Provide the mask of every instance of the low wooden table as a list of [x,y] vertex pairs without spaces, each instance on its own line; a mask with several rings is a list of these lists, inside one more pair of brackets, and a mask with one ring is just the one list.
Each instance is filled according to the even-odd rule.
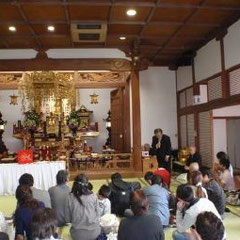
[[151,156],[147,157],[144,157],[142,161],[143,161],[143,175],[144,175],[148,172],[150,171],[153,172],[157,170],[158,169],[158,165],[157,158],[156,156]]

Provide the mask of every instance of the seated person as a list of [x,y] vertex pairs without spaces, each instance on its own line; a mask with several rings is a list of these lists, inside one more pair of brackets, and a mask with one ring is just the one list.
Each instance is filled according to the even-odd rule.
[[171,176],[169,172],[169,171],[164,168],[161,168],[157,169],[155,172],[154,170],[154,175],[159,175],[161,177],[168,188],[169,190],[170,188],[171,180]]
[[224,214],[226,203],[226,201],[223,189],[213,177],[213,175],[210,169],[205,167],[206,168],[202,168],[201,171],[203,178],[203,185],[206,190],[207,190],[208,198],[209,200],[213,202],[220,215],[223,216]]
[[111,214],[111,203],[109,199],[110,195],[111,195],[111,191],[110,187],[106,185],[102,185],[100,189],[99,190],[98,195],[98,199],[100,211],[100,217],[105,215],[106,214]]
[[197,218],[195,226],[195,230],[192,232],[195,232],[196,238],[196,239],[205,240],[209,240],[209,238],[210,238],[214,240],[221,240],[225,239],[225,230],[224,226],[222,222],[216,215],[211,212],[204,212],[200,214],[199,214]]
[[208,211],[208,212],[212,212],[214,214],[221,220],[221,218],[218,212],[213,203],[206,198],[198,198],[194,197],[194,193],[192,187],[187,184],[183,184],[185,185],[180,185],[177,189],[177,196],[178,200],[177,207],[176,221],[177,229],[173,234],[173,238],[174,240],[185,239],[189,239],[189,233],[185,232],[188,230],[193,226],[195,225],[197,218],[197,217],[200,213]]
[[230,167],[230,163],[229,159],[225,158],[221,158],[219,162],[219,168],[220,172],[219,177],[219,181],[224,190],[229,191],[235,190],[235,183],[233,177],[230,172],[229,167]]
[[152,179],[154,175],[153,172],[149,171],[147,172],[146,173],[144,177],[145,181],[150,185],[152,184]]
[[52,240],[57,239],[53,237],[56,235],[56,215],[54,210],[49,208],[42,208],[44,209],[37,210],[33,215],[31,224],[32,238],[34,240]]
[[38,200],[42,202],[43,202],[46,207],[50,207],[51,209],[51,201],[50,196],[48,192],[48,191],[43,190],[33,187],[34,183],[34,179],[32,175],[28,173],[24,173],[19,179],[19,185],[28,185],[31,189],[33,197],[33,198]]
[[119,227],[118,234],[118,240],[155,240],[164,240],[164,233],[162,225],[160,218],[154,215],[149,215],[148,210],[149,204],[147,199],[142,190],[138,190],[138,191],[131,193],[130,200],[130,207],[134,215],[134,216],[127,218],[122,219]]
[[161,220],[163,227],[168,227],[169,223],[170,216],[169,203],[170,197],[170,193],[167,189],[163,187],[163,181],[161,177],[157,175],[153,175],[151,182],[151,186],[145,187],[143,190],[144,195],[147,197],[149,204],[149,208],[148,210],[149,214],[155,215],[159,217]]
[[189,167],[189,172],[191,175],[192,172],[199,171],[200,168],[198,163],[196,162],[192,163],[191,163]]
[[2,238],[0,236],[0,239],[3,239],[1,238],[6,239],[3,236],[4,236],[4,232],[5,233],[7,237],[12,238],[14,234],[14,232],[11,226],[9,225],[8,224],[8,223],[5,218],[4,214],[0,211],[0,233],[2,233]]
[[93,239],[93,240],[97,239],[101,232],[101,229],[99,219],[100,215],[99,214],[99,206],[97,197],[89,188],[89,182],[87,176],[84,174],[79,174],[75,179],[73,185],[72,190],[70,194],[67,198],[65,204],[65,223],[71,223],[70,233],[73,240],[86,240]]
[[121,175],[120,173],[116,173],[111,176],[111,182],[109,185],[111,192],[110,198],[111,204],[111,212],[119,216],[124,216],[125,209],[129,209],[129,201],[130,193],[136,190],[141,188],[141,185],[137,182],[127,182],[123,180]]
[[0,162],[2,158],[8,157],[8,150],[5,145],[6,144],[1,144],[0,147]]
[[190,153],[189,157],[186,162],[185,169],[186,170],[188,171],[189,170],[189,166],[193,163],[196,163],[194,162],[198,163],[198,164],[201,169],[201,157],[199,153],[198,153],[196,148],[195,146],[191,146],[190,149]]
[[150,144],[147,143],[142,146],[142,151],[146,151],[150,152],[151,148]]
[[9,240],[9,236],[4,232],[1,232],[0,230],[0,239],[3,240]]
[[56,211],[57,220],[58,224],[57,223],[58,227],[60,227],[64,226],[65,221],[64,218],[64,208],[66,199],[68,196],[70,192],[70,189],[67,184],[69,180],[69,174],[67,170],[61,170],[57,172],[56,179],[57,185],[50,188],[48,191],[50,195],[51,200],[51,204],[52,208]]
[[164,168],[160,168],[154,172],[150,172],[150,171],[146,173],[144,177],[147,182],[151,185],[151,180],[154,175],[156,175],[160,176],[163,180],[165,186],[169,189],[170,189],[171,177],[170,173],[165,169]]
[[0,232],[2,232],[7,233],[8,231],[8,225],[5,219],[4,215],[0,210]]
[[191,164],[189,167],[189,170],[187,174],[187,182],[189,183],[190,178],[191,174],[200,170],[199,164],[196,162],[192,163]]
[[181,174],[175,179],[182,184],[188,183],[190,178],[190,174],[195,171],[199,171],[199,164],[196,162],[192,163],[189,167],[189,171],[186,173]]
[[[217,160],[215,168],[216,168],[217,171],[218,169],[220,160],[223,159],[228,159],[229,161],[229,157],[228,154],[222,151],[221,151],[217,153],[216,156]],[[233,168],[230,162],[229,171],[230,171],[232,178],[233,176]]]
[[195,172],[191,173],[189,183],[192,187],[194,191],[194,196],[198,198],[208,198],[208,195],[206,190],[203,186],[203,179],[202,175],[200,171],[193,171]]
[[16,191],[16,196],[18,204],[17,208],[15,212],[15,217],[14,221],[16,230],[16,240],[21,240],[25,239],[24,237],[25,235],[27,240],[32,240],[31,229],[31,223],[32,217],[35,211],[37,211],[37,210],[45,207],[44,203],[37,200],[33,198],[32,191],[29,185],[19,185]]

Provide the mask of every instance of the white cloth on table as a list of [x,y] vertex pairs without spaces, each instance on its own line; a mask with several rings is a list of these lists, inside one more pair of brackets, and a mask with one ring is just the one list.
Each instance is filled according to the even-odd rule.
[[59,170],[63,170],[66,168],[64,160],[57,162],[41,162],[29,164],[22,164],[24,165],[18,164],[0,164],[0,196],[9,195],[15,195],[15,192],[18,185],[18,181],[21,175],[25,173],[32,174],[34,179],[34,187],[47,191],[52,186],[56,185],[56,175]]

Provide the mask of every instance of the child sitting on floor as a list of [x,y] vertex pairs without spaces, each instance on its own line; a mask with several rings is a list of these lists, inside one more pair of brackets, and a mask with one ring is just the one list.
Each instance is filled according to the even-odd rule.
[[111,195],[111,190],[109,186],[105,185],[102,185],[100,189],[99,188],[98,197],[100,213],[100,217],[105,215],[106,214],[111,214],[111,203],[109,199],[110,193]]

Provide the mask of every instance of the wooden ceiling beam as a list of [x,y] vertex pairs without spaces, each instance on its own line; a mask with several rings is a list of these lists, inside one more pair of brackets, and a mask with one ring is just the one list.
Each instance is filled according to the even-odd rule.
[[[107,22],[108,26],[112,20],[113,14],[113,6],[115,2],[115,0],[110,0],[112,5],[110,6],[108,14]],[[107,44],[107,40],[105,40],[105,47]]]
[[14,4],[16,7],[18,12],[22,18],[25,23],[29,28],[37,43],[39,48],[43,48],[43,46],[41,42],[37,36],[33,28],[29,22],[20,4],[18,3],[20,2],[15,2]]
[[229,26],[230,26],[240,19],[240,13],[237,13],[233,16],[227,21],[225,23],[222,27],[220,31],[218,30],[220,29],[215,29],[209,33],[201,43],[196,46],[193,50],[195,50],[195,51],[203,46],[208,42],[213,39],[218,35],[221,33],[226,32]]
[[[65,38],[70,36],[67,34],[47,34],[49,33],[45,34],[37,35],[39,39],[40,38],[62,38],[64,37]],[[35,38],[35,36],[31,35],[3,35],[5,36],[1,35],[0,38],[1,39],[8,39],[12,38],[10,39],[26,38]]]
[[[23,0],[18,4],[23,5],[25,4],[30,5],[74,5],[79,6],[77,5],[100,6],[112,6],[113,4],[110,0],[109,2],[104,1],[100,1],[94,0],[96,1],[90,0],[91,1],[81,0],[69,2],[59,2],[48,0],[50,1],[44,1],[40,0],[36,1]],[[207,4],[203,6],[200,6],[195,4],[175,3],[163,3],[163,2],[159,4],[159,7],[168,8],[172,8],[203,9],[211,9],[220,10],[239,11],[240,7],[231,6],[231,5],[227,6],[212,4]],[[140,7],[146,7],[153,8],[156,4],[152,2],[142,2],[122,1],[114,2],[114,6],[119,6]],[[14,4],[7,1],[5,2],[1,2],[1,4]]]
[[[152,22],[144,21],[108,21],[109,26],[110,25],[141,25],[144,27],[148,25],[152,25],[167,26],[172,25],[177,26],[181,26],[184,24],[192,26],[209,27],[221,27],[221,25],[220,24],[212,23],[207,23],[189,22],[187,23],[175,21],[150,21]],[[69,22],[65,20],[33,20],[27,22],[31,25],[36,24],[46,25],[47,24],[65,24],[70,25],[70,22]],[[14,21],[8,20],[0,20],[0,25],[3,24],[26,24],[26,22],[24,21],[18,20]],[[82,23],[106,23],[105,21],[93,20],[89,21],[71,21],[71,23],[77,23],[81,22]]]
[[[151,59],[152,61],[160,55],[172,42],[172,41],[184,27],[185,25],[186,24],[193,18],[198,11],[198,8],[195,8],[189,15],[185,20],[183,25],[176,29],[176,30],[171,36],[167,42],[155,53]],[[208,0],[201,0],[201,3],[200,1],[199,6],[203,6],[206,2]]]
[[[202,47],[218,35],[222,33],[222,32],[226,33],[229,26],[230,26],[240,19],[240,13],[237,13],[227,21],[225,23],[222,27],[220,31],[218,30],[220,29],[215,29],[208,34],[202,41],[193,48],[192,47],[192,51],[196,51]],[[180,54],[176,57],[176,61],[182,57],[183,57],[182,54]]]
[[[0,40],[17,39],[26,38],[35,38],[35,36],[31,35],[1,35],[0,38]],[[38,35],[39,38],[67,38],[70,36],[67,34],[47,34],[49,33],[45,34]],[[152,36],[146,35],[148,36],[143,36],[139,38],[142,39],[153,40],[158,41],[165,41],[169,39],[168,37],[162,37]],[[197,37],[185,36],[177,37],[176,35],[176,39],[193,40],[199,41],[206,40],[206,38],[204,37]],[[125,34],[124,35],[126,38],[131,39],[136,39],[140,36],[136,34]],[[118,38],[124,34],[122,34],[108,34],[108,37],[113,38]]]
[[2,39],[0,38],[1,43],[6,47],[4,48],[9,48],[9,45],[6,39]]
[[[144,44],[139,45],[140,48],[150,49],[154,49],[158,50],[159,48],[159,46],[150,45]],[[178,47],[168,47],[167,50],[188,50],[189,48],[184,47],[180,46]],[[122,48],[126,48],[126,49],[130,47],[128,45],[124,46],[114,45],[110,45],[112,46],[108,46],[108,48],[111,47],[117,48],[121,47]]]
[[180,4],[174,3],[161,3],[160,2],[159,7],[168,8],[177,8],[194,9],[211,9],[218,10],[235,11],[239,11],[240,9],[240,7],[227,6],[219,5],[212,5],[214,4],[208,5],[206,4],[201,6],[201,5],[190,4],[178,3]]
[[0,71],[50,71],[57,70],[61,71],[76,70],[76,71],[83,70],[106,70],[120,72],[132,71],[132,65],[130,61],[126,59],[51,59],[45,58],[43,59],[39,58],[34,59],[30,59],[10,60],[0,60]]
[[[69,27],[69,29],[71,29],[71,25],[70,16],[68,5],[64,4],[64,10],[66,21]],[[74,47],[74,44],[71,33],[70,31],[70,35],[69,37],[71,44],[72,47]],[[61,0],[64,2],[62,3],[67,3],[68,0]]]
[[146,21],[141,30],[138,40],[138,42],[143,35],[144,33],[144,31],[146,27],[151,21],[154,14],[161,0],[156,0],[155,3],[154,8],[153,6],[148,16]]
[[213,23],[209,23],[187,22],[188,23],[173,21],[153,21],[148,24],[150,25],[173,25],[180,26],[185,24],[186,25],[193,26],[210,27],[221,27],[221,25],[219,24]]

